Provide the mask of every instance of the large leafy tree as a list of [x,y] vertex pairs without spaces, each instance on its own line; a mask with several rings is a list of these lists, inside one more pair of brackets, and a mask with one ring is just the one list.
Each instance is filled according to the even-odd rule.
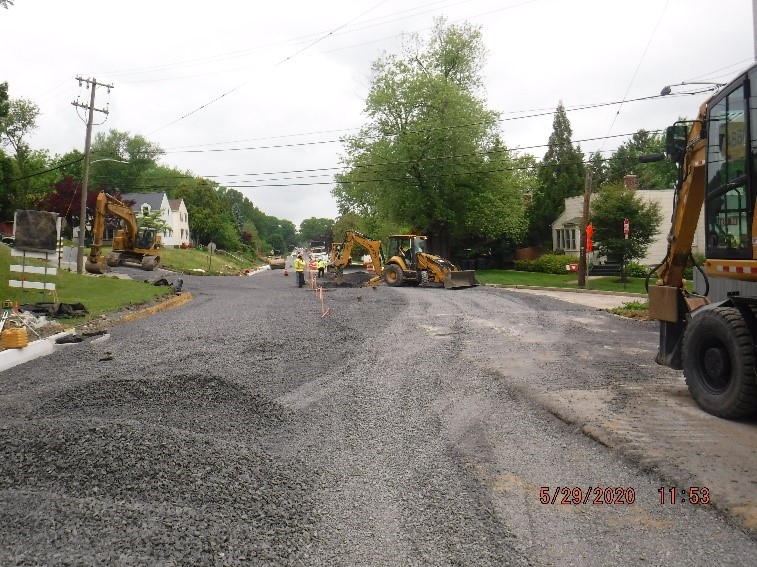
[[501,237],[508,228],[515,230],[519,222],[498,222],[503,218],[522,216],[522,212],[509,197],[519,192],[503,172],[510,163],[507,151],[490,153],[497,139],[497,113],[486,109],[480,94],[482,86],[481,72],[485,55],[480,29],[467,24],[447,26],[444,20],[437,20],[429,40],[425,43],[415,35],[401,54],[386,54],[374,62],[372,82],[365,109],[369,121],[357,135],[345,139],[344,173],[337,176],[334,193],[341,213],[354,212],[365,218],[372,217],[380,224],[396,224],[428,234],[432,251],[448,256],[453,243],[472,236]]
[[[37,205],[38,209],[58,213],[66,222],[65,233],[68,237],[72,237],[72,228],[80,226],[80,210],[82,183],[80,179],[67,175],[54,183],[53,187]],[[92,224],[98,191],[87,191],[87,217],[84,224]]]
[[1,119],[7,116],[9,112],[9,106],[8,85],[7,81],[0,84],[0,119]]
[[37,127],[37,120],[40,110],[37,104],[25,99],[10,99],[8,106],[8,110],[5,116],[0,117],[0,145],[9,146],[13,149],[14,154],[19,170],[23,174],[27,173],[26,161],[31,153],[31,149],[26,139]]
[[637,176],[640,189],[668,189],[674,187],[677,177],[677,170],[675,164],[668,160],[648,163],[640,163],[639,158],[644,155],[665,152],[665,140],[661,134],[654,134],[642,129],[638,131],[626,142],[617,148],[607,163],[607,183],[620,183],[626,175],[632,174]]
[[333,219],[311,217],[302,221],[299,228],[299,233],[300,239],[304,242],[309,242],[315,240],[323,240],[331,237],[333,233],[334,223]]
[[547,246],[552,242],[551,225],[564,209],[564,203],[566,198],[583,194],[585,179],[585,168],[580,147],[574,147],[572,140],[572,130],[563,103],[559,102],[553,121],[553,129],[548,141],[548,148],[538,172],[538,185],[533,194],[529,231],[529,243],[535,246]]
[[[620,184],[603,186],[596,198],[592,201],[590,215],[594,230],[593,237],[595,250],[601,256],[606,256],[609,260],[626,262],[644,257],[649,246],[658,232],[662,217],[659,204],[645,201],[634,191],[626,189]],[[624,219],[628,219],[630,227],[628,240],[624,235]]]
[[164,152],[160,147],[150,142],[140,135],[136,135],[112,129],[107,133],[98,133],[92,143],[89,179],[90,184],[94,186],[102,186],[123,192],[141,192],[142,177],[156,167],[156,161]]

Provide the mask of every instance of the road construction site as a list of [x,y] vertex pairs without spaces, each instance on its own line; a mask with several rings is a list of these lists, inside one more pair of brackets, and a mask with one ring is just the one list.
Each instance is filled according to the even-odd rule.
[[601,310],[624,297],[483,287],[449,290],[436,287],[359,287],[368,275],[357,271],[339,288],[326,277],[300,290],[291,272],[265,270],[246,277],[182,277],[193,301],[113,328],[107,336],[59,347],[53,354],[0,372],[0,488],[2,492],[1,565],[624,565],[749,565],[757,554],[757,421],[726,421],[702,412],[692,401],[680,372],[656,365],[658,323],[626,319]]

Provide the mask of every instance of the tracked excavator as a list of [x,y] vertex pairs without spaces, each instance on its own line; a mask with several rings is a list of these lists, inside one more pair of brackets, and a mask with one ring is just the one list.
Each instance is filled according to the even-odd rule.
[[455,265],[440,257],[427,252],[427,237],[418,235],[389,235],[389,250],[395,252],[386,260],[380,242],[355,231],[347,231],[342,246],[341,252],[335,261],[336,282],[340,284],[343,280],[342,270],[350,257],[353,244],[358,243],[369,251],[376,274],[376,277],[369,281],[367,285],[373,285],[382,279],[390,286],[394,287],[409,284],[423,285],[440,284],[449,289],[463,288],[479,285],[473,270],[461,270]]
[[[657,279],[648,289],[650,317],[660,321],[658,363],[676,369],[682,369],[689,390],[697,404],[708,413],[727,419],[742,418],[757,415],[757,376],[755,369],[757,330],[757,221],[755,202],[757,194],[757,66],[753,66],[702,103],[696,120],[677,122],[666,130],[666,156],[678,165],[678,177],[666,257],[656,269]],[[684,278],[684,269],[690,259],[694,234],[702,208],[704,214],[706,262],[699,269],[703,279],[701,293],[690,292]],[[657,154],[642,161],[652,161],[665,157]]]
[[[90,273],[101,274],[108,272],[110,268],[124,264],[138,264],[142,269],[152,271],[160,265],[160,257],[161,235],[156,228],[138,227],[135,214],[130,207],[102,190],[98,195],[96,202],[93,225],[93,242],[85,264],[86,271]],[[112,251],[106,259],[101,253],[106,219],[107,214],[113,215],[121,219],[123,227],[118,229],[113,239],[112,246]]]

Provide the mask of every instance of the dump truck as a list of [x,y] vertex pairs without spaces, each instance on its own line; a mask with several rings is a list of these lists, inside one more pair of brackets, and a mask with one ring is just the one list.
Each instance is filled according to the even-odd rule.
[[[125,263],[137,264],[145,270],[154,271],[160,264],[160,256],[161,236],[158,229],[150,227],[139,227],[134,213],[130,207],[105,191],[101,191],[97,196],[92,230],[93,236],[93,243],[85,263],[85,268],[88,273],[104,274],[111,268]],[[107,215],[113,215],[120,219],[123,226],[117,230],[112,242],[112,250],[107,259],[101,254]]]

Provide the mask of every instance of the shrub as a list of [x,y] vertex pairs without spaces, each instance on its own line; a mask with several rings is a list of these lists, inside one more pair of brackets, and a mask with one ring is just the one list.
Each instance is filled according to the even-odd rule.
[[522,259],[520,260],[515,260],[514,265],[515,269],[519,271],[524,271],[531,272],[535,271],[535,260]]
[[651,270],[645,266],[640,264],[637,262],[629,262],[625,268],[627,277],[647,278],[646,277],[649,272]]
[[578,259],[572,255],[552,254],[545,254],[534,260],[515,260],[515,269],[521,271],[537,272],[555,274],[562,274],[566,273],[566,265],[572,263],[577,263]]
[[576,257],[569,255],[545,254],[534,261],[536,266],[534,271],[553,274],[565,274],[566,270],[565,266],[571,263],[575,263],[579,260]]

